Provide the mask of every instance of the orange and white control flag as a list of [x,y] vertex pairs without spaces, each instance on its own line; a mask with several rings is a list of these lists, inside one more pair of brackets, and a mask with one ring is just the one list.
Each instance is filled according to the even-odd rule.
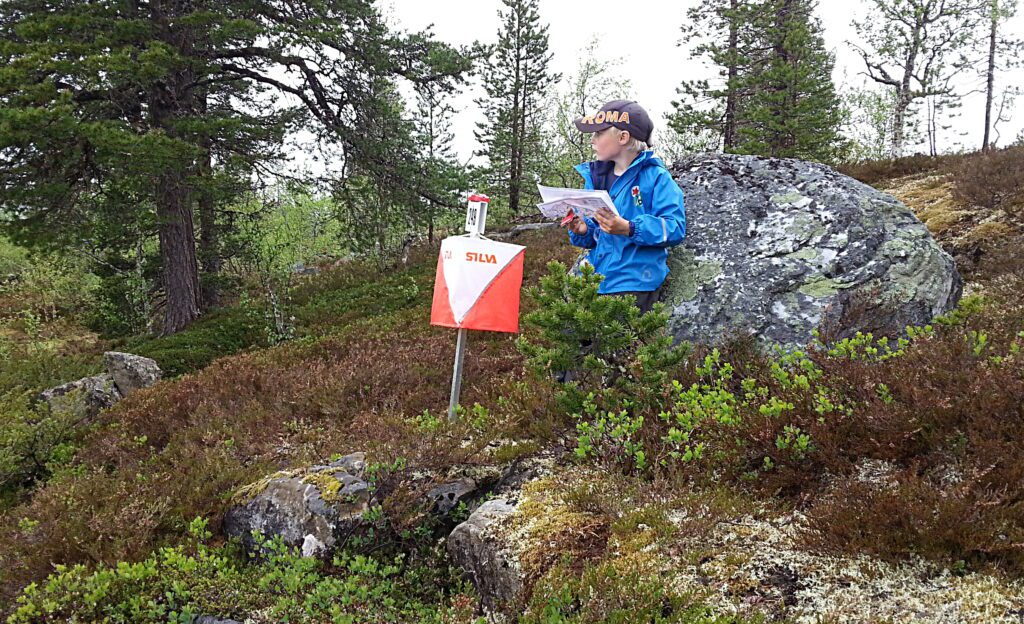
[[436,273],[430,324],[448,327],[517,333],[519,329],[519,311],[525,247],[481,238],[454,235],[442,241]]

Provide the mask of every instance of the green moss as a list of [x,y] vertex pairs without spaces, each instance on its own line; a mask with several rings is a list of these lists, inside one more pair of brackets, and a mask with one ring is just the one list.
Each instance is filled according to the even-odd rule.
[[242,505],[250,502],[266,489],[271,482],[277,479],[281,479],[295,477],[303,474],[303,469],[294,469],[290,470],[280,471],[264,477],[254,482],[241,487],[237,489],[230,499],[231,505]]
[[702,594],[693,590],[681,591],[665,581],[659,568],[665,561],[656,562],[636,556],[627,556],[587,565],[579,573],[568,566],[554,567],[537,585],[524,614],[519,621],[524,624],[577,623],[609,623],[646,622],[661,624],[740,624],[746,622],[761,622],[763,618],[747,619],[739,616],[716,613],[714,609],[706,604]]
[[511,462],[521,457],[527,456],[540,450],[540,446],[537,442],[531,441],[515,442],[498,447],[493,454],[494,461],[502,464]]
[[[607,518],[595,513],[580,510],[561,499],[560,494],[564,489],[565,483],[550,476],[525,484],[519,504],[509,523],[510,534],[514,536],[514,548],[524,577],[530,581],[537,579],[553,566],[565,561],[581,562],[604,554],[608,529]],[[579,471],[568,477],[576,482],[597,477],[587,471]]]
[[661,506],[647,506],[627,513],[611,524],[611,530],[615,538],[620,551],[639,553],[644,550],[659,544],[666,544],[677,532],[677,526],[669,519],[666,509]]

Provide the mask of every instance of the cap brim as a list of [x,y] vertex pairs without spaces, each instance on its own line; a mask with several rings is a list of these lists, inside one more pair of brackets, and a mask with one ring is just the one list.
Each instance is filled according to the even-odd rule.
[[613,126],[607,122],[586,124],[582,122],[583,118],[579,118],[574,120],[574,124],[581,132],[590,133],[600,131]]

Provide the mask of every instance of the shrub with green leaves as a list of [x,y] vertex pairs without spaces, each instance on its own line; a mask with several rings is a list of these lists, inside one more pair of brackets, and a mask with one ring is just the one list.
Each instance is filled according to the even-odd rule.
[[11,493],[21,487],[50,474],[58,467],[67,463],[74,454],[74,440],[78,432],[77,415],[64,410],[51,414],[44,404],[35,407],[31,403],[31,392],[12,392],[0,396],[0,492]]
[[81,258],[67,255],[38,253],[32,255],[0,236],[0,274],[3,278],[0,282],[0,295],[4,300],[0,310],[17,316],[37,319],[44,324],[62,317],[82,316],[97,303],[97,293],[100,279],[89,270],[89,263]]
[[[43,582],[30,584],[19,597],[8,624],[37,624],[41,622],[188,623],[200,614],[241,620],[257,612],[267,621],[353,624],[365,621],[366,614],[373,613],[375,622],[470,622],[472,601],[446,566],[425,562],[410,563],[402,554],[389,559],[341,553],[328,563],[303,556],[282,544],[280,538],[260,540],[265,557],[257,564],[248,564],[235,544],[213,547],[207,543],[211,536],[203,519],[195,519],[190,526],[191,538],[181,545],[161,548],[142,561],[90,568],[84,565],[60,566]],[[451,599],[442,592],[448,586],[455,590]]]
[[576,379],[561,386],[560,403],[570,412],[579,411],[589,390],[600,388],[599,399],[605,409],[614,410],[616,403],[628,398],[635,404],[649,402],[648,390],[662,385],[668,379],[668,371],[684,359],[689,351],[689,343],[672,346],[672,338],[666,330],[668,316],[661,302],[643,316],[634,301],[625,297],[599,296],[598,289],[603,277],[588,264],[584,264],[579,276],[571,275],[564,264],[554,261],[547,265],[548,273],[540,279],[539,284],[526,290],[539,307],[524,316],[523,320],[533,333],[519,337],[517,344],[534,373],[546,378],[559,371],[576,371]]
[[37,342],[16,342],[0,337],[0,393],[19,392],[30,390],[39,391],[77,379],[91,375],[102,369],[102,356],[97,353],[66,353],[51,343]]

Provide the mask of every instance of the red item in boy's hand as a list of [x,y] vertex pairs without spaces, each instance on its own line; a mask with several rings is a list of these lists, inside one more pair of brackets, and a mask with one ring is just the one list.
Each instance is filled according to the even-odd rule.
[[560,226],[564,226],[570,222],[574,219],[576,215],[573,211],[570,211],[568,215],[560,222]]

